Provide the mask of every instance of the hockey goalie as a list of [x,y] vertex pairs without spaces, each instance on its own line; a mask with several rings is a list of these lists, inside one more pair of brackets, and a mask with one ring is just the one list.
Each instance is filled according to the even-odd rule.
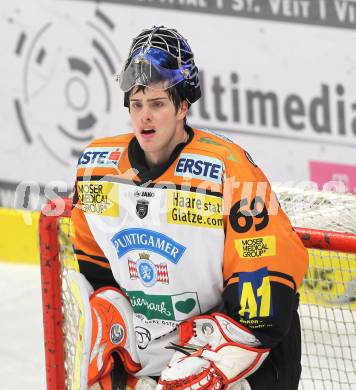
[[297,291],[307,267],[308,257],[305,249],[278,203],[265,176],[246,151],[228,139],[213,132],[190,127],[187,122],[188,109],[200,96],[199,75],[190,46],[176,30],[160,26],[144,30],[133,40],[128,57],[121,72],[116,78],[124,96],[124,105],[128,108],[132,124],[132,133],[93,140],[79,157],[71,220],[75,231],[73,243],[80,271],[71,275],[71,283],[81,314],[77,344],[80,352],[76,364],[75,389],[172,389],[297,390],[301,371],[300,334]]

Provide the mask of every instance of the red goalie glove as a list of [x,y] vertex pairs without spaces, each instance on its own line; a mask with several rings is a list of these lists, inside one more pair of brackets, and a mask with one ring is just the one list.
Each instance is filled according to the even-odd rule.
[[166,369],[162,371],[158,387],[163,390],[204,389],[221,389],[233,384],[246,377],[258,369],[269,353],[269,349],[260,348],[260,342],[248,330],[225,315],[219,313],[215,313],[209,316],[197,316],[179,325],[179,344],[171,347],[177,351]]

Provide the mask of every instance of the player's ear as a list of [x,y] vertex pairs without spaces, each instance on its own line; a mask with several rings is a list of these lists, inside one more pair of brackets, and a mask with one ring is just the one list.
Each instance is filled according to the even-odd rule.
[[177,115],[177,119],[184,119],[187,115],[189,107],[188,102],[185,100],[183,100],[178,110]]

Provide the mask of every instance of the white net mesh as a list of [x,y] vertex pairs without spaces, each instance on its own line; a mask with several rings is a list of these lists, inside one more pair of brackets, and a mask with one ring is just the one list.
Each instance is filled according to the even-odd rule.
[[[342,253],[313,249],[309,251],[311,265],[300,289],[301,300],[300,309],[302,332],[302,377],[299,390],[356,389],[356,254]],[[356,196],[280,187],[274,187],[282,207],[288,214],[294,226],[343,232],[356,233]],[[68,389],[72,389],[74,366],[75,368],[76,343],[79,318],[79,311],[71,294],[66,277],[70,269],[78,269],[74,257],[70,240],[70,228],[68,218],[62,218],[59,227],[59,234],[61,247],[60,254],[62,269],[62,291],[64,316],[66,381]]]
[[[323,250],[309,249],[310,262],[309,267],[300,290],[301,297],[300,312],[302,332],[302,378],[299,388],[304,390],[335,389],[345,389],[350,390],[356,387],[356,254],[334,252]],[[283,208],[289,216],[293,226],[349,233],[356,233],[356,195],[334,193],[283,187],[273,187],[275,192]]]
[[310,266],[300,291],[301,297],[300,312],[302,332],[302,378],[300,389],[308,390],[327,389],[346,389],[351,390],[356,384],[356,302],[355,279],[356,281],[355,255],[317,250],[309,250],[310,260]]
[[341,232],[356,233],[356,195],[331,192],[325,192],[313,190],[307,190],[300,188],[274,186],[273,189],[277,196],[282,207],[288,215],[291,221],[293,226],[303,227]]

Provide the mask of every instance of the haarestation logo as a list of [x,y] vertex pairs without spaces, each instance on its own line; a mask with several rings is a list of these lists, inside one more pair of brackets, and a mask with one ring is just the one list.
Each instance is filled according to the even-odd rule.
[[98,130],[105,127],[109,119],[113,104],[112,92],[114,88],[113,76],[118,70],[122,62],[121,58],[111,38],[115,29],[115,25],[108,16],[100,10],[96,9],[92,20],[85,20],[81,23],[73,20],[68,16],[49,21],[30,33],[22,29],[16,41],[15,54],[22,62],[22,95],[14,98],[14,107],[17,120],[27,143],[40,142],[50,155],[62,165],[73,166],[73,161],[77,159],[81,152]]

